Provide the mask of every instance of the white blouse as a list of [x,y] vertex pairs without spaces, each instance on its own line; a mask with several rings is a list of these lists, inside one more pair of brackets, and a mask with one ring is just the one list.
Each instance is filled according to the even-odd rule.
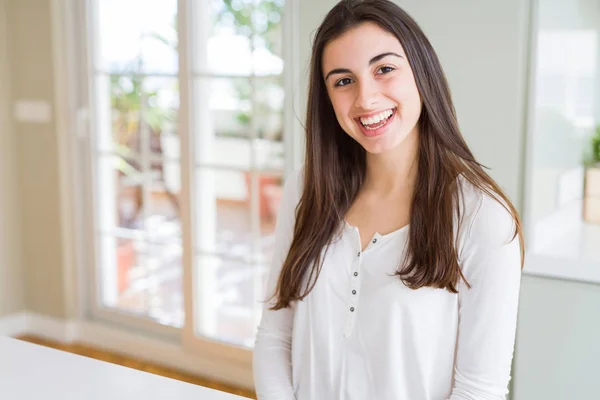
[[[259,400],[481,400],[504,399],[508,391],[515,336],[521,271],[519,239],[512,239],[514,223],[509,213],[494,200],[461,179],[464,190],[464,223],[456,230],[460,265],[471,289],[461,281],[458,294],[429,287],[413,290],[406,287],[394,273],[402,257],[408,234],[408,226],[386,235],[376,233],[363,253],[358,230],[346,223],[339,238],[333,241],[326,255],[320,275],[314,288],[303,301],[294,302],[290,308],[274,311],[268,309],[273,303],[266,303],[256,339],[253,360],[255,386]],[[301,196],[302,176],[297,172],[287,180],[276,230],[276,248],[267,289],[268,295],[272,294],[292,239],[296,206]]]

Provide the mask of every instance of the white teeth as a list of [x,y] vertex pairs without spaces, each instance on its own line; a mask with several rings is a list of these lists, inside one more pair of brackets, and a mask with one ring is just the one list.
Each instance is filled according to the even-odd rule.
[[361,123],[364,125],[370,125],[378,123],[383,120],[389,117],[393,114],[393,110],[391,109],[382,112],[374,116],[372,116],[368,118],[360,118]]

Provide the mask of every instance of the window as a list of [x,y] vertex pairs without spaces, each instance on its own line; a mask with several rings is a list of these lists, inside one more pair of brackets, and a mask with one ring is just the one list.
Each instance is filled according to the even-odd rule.
[[[591,151],[591,136],[597,128],[598,82],[598,28],[592,19],[583,18],[579,8],[542,0],[538,5],[539,11],[535,14],[533,39],[532,86],[530,104],[525,210],[528,233],[528,260],[525,267],[530,273],[580,280],[592,280],[600,260],[600,253],[597,245],[600,232],[599,225],[585,218],[585,206],[590,197],[586,182],[586,154]],[[562,21],[560,27],[555,24],[558,20]]]
[[87,47],[90,67],[85,74],[91,113],[90,158],[90,223],[94,241],[95,312],[109,318],[113,315],[178,328],[190,329],[194,336],[243,347],[252,346],[272,251],[274,230],[285,171],[289,169],[292,144],[284,132],[286,109],[284,57],[284,0],[94,0],[90,2]]

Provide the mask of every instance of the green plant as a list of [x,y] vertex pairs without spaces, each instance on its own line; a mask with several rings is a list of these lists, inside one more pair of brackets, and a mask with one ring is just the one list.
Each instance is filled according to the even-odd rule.
[[274,53],[278,53],[280,49],[281,41],[279,37],[284,3],[284,0],[263,0],[257,3],[239,0],[222,0],[223,7],[217,12],[216,17],[217,23],[215,27],[220,24],[229,25],[233,22],[233,26],[236,34],[240,34],[246,36],[251,36],[255,35],[259,36],[264,40],[265,46],[268,50]]
[[591,141],[592,155],[591,155],[593,163],[600,163],[600,126],[598,126],[595,131],[595,134],[592,136]]
[[595,130],[589,138],[589,147],[586,147],[584,157],[584,164],[587,166],[595,166],[600,165],[600,124],[595,129]]
[[152,135],[158,137],[161,133],[165,123],[169,121],[174,122],[176,118],[176,110],[158,106],[158,94],[156,90],[149,90],[143,87],[143,79],[140,74],[142,70],[141,58],[134,60],[133,65],[110,76],[111,98],[111,104],[113,111],[113,139],[116,144],[129,146],[139,152],[139,136],[142,123],[149,127]]
[[[286,0],[262,0],[258,2],[239,0],[223,0],[220,7],[215,16],[217,21],[213,27],[215,31],[220,27],[228,26],[237,34],[250,38],[253,47],[263,46],[273,54],[280,54],[282,42],[281,22],[283,17],[283,7]],[[252,123],[252,118],[256,121],[265,121],[269,115],[275,112],[266,101],[257,99],[252,90],[248,91],[246,82],[234,81],[234,86],[240,100],[253,100],[253,109],[249,111],[239,111],[235,117],[238,123],[249,129]],[[266,83],[257,81],[254,91],[259,92],[265,89]],[[281,133],[278,133],[270,140],[281,140]],[[259,131],[259,136],[263,135]],[[225,135],[220,132],[220,136]]]
[[[128,221],[122,221],[125,225],[133,223],[139,216],[143,203],[143,197],[139,183],[143,182],[144,172],[133,154],[143,152],[141,137],[143,126],[149,131],[150,136],[149,151],[162,153],[161,136],[165,127],[175,122],[177,118],[177,110],[171,107],[161,107],[159,103],[159,92],[155,89],[150,89],[144,80],[142,56],[138,54],[130,63],[120,70],[117,70],[110,75],[110,83],[112,118],[112,133],[115,150],[119,158],[115,166],[119,174],[138,184],[133,188],[136,204],[136,210],[133,216],[128,217]],[[164,190],[175,210],[179,210],[179,202],[177,196],[171,192],[164,181],[164,172],[162,166],[151,165],[152,169],[158,168],[164,186]],[[161,40],[158,36],[151,34],[145,36],[152,39]],[[173,90],[178,91],[178,87],[172,87]],[[172,43],[172,47],[177,45]]]

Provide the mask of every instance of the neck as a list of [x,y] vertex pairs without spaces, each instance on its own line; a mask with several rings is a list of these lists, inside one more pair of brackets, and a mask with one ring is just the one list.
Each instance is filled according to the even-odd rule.
[[418,162],[418,133],[413,130],[398,147],[385,153],[379,154],[367,154],[366,165],[366,175],[363,189],[381,196],[393,196],[398,195],[411,197],[416,179]]

